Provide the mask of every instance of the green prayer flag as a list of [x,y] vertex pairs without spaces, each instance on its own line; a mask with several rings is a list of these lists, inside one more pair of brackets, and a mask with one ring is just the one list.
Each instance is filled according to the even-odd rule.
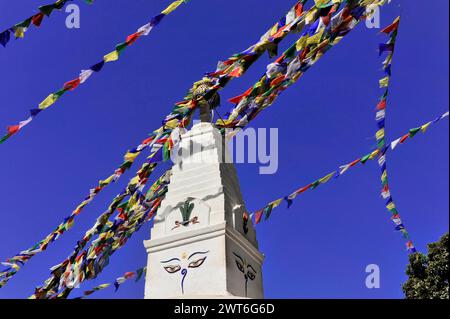
[[413,135],[415,135],[421,130],[420,126],[419,128],[416,128],[410,129],[409,133],[409,137],[411,137],[411,138],[415,136]]
[[320,183],[320,180],[315,181],[313,184],[312,182],[311,189],[315,189]]
[[52,5],[46,5],[39,7],[40,12],[41,12],[47,16],[51,16],[50,15],[54,9],[54,6]]
[[57,92],[53,94],[55,96],[55,100],[59,99],[63,94],[67,92],[67,89],[62,89]]
[[268,220],[270,217],[272,210],[272,206],[271,205],[267,206],[264,210],[265,216],[265,220]]
[[63,8],[67,1],[68,0],[61,0],[63,1],[57,2],[53,4],[54,8],[59,10]]
[[124,169],[124,170],[128,169],[132,166],[132,162],[131,161],[127,161],[123,163],[120,167],[120,169]]
[[15,29],[20,27],[23,28],[27,28],[29,27],[32,20],[31,16],[30,18],[27,19],[22,22],[15,25],[14,28]]
[[289,49],[285,51],[285,54],[284,54],[286,58],[290,58],[294,57],[294,56],[296,53],[296,46],[294,43],[294,45],[289,48]]
[[360,162],[363,164],[365,164],[368,160],[370,158],[371,154],[369,154],[361,158]]
[[124,43],[121,43],[117,45],[116,44],[116,48],[115,46],[117,52],[120,54],[128,45],[126,42],[122,42]]

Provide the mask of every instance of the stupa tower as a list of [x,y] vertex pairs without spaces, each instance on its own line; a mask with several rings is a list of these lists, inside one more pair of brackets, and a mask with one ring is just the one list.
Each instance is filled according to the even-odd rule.
[[229,153],[223,137],[217,129],[203,117],[203,122],[194,125],[191,130],[182,135],[167,194],[160,207],[151,232],[151,239],[144,242],[148,257],[144,298],[263,298],[262,268],[263,256],[258,249],[255,231],[251,222],[244,217],[246,210],[235,169],[229,157]]

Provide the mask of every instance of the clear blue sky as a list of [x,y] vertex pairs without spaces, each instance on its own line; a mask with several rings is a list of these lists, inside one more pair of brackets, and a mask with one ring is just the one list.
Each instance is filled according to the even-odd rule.
[[[123,154],[156,128],[175,102],[181,100],[188,88],[206,72],[214,70],[218,61],[246,48],[257,40],[295,1],[227,0],[192,0],[169,17],[147,38],[140,40],[123,54],[120,61],[110,64],[74,92],[68,93],[16,136],[0,147],[0,260],[32,245],[51,231],[83,199],[98,180],[106,177],[121,163]],[[264,284],[266,298],[400,298],[407,258],[404,239],[394,230],[379,193],[379,170],[375,161],[350,172],[340,179],[301,196],[290,210],[283,207],[275,211],[270,221],[257,226],[260,248],[265,255]],[[279,127],[280,147],[279,171],[274,175],[259,175],[255,164],[237,164],[242,190],[249,210],[254,211],[269,201],[285,195],[374,148],[374,107],[381,93],[376,84],[381,74],[377,45],[386,38],[373,29],[360,25],[252,123],[254,127]],[[68,30],[63,23],[67,14],[56,12],[37,30],[29,30],[25,40],[13,41],[7,49],[0,48],[0,125],[2,129],[26,117],[29,109],[100,59],[170,2],[160,0],[96,0],[92,7],[81,3],[81,30]],[[382,11],[382,25],[387,25],[402,10],[402,18],[394,63],[387,122],[388,139],[395,138],[410,128],[428,121],[448,109],[448,54],[448,0],[404,1],[401,10],[395,0]],[[448,229],[449,221],[449,128],[447,119],[389,155],[391,189],[405,223],[418,249],[424,252],[427,243],[437,240]],[[82,214],[71,231],[24,267],[0,292],[0,298],[27,298],[49,275],[48,268],[64,259],[72,250],[74,244],[130,178],[130,172],[121,182],[105,190]],[[114,279],[122,273],[145,266],[146,256],[142,241],[149,238],[148,224],[119,252],[112,257],[110,265],[99,278],[82,286],[82,290]],[[50,2],[33,0],[12,1],[0,0],[0,29],[4,29],[35,13],[36,6]],[[256,81],[269,61],[266,55],[242,78],[233,82],[221,93],[223,101],[241,93]],[[112,288],[94,295],[100,298],[143,298],[143,282],[124,284],[116,295]],[[381,289],[365,289],[365,266],[374,263],[381,267]],[[233,106],[224,102],[219,112],[225,113]],[[296,38],[290,36],[281,44],[283,49]]]

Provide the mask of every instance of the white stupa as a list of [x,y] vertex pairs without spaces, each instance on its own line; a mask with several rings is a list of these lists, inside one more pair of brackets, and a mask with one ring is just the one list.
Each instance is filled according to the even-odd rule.
[[151,233],[151,239],[144,242],[148,257],[145,290],[145,298],[263,298],[262,269],[263,256],[259,251],[254,228],[250,221],[245,222],[243,216],[246,211],[235,169],[229,158],[228,150],[220,133],[212,124],[203,122],[195,125],[191,130],[182,135],[176,163],[173,168],[168,192],[157,214]]

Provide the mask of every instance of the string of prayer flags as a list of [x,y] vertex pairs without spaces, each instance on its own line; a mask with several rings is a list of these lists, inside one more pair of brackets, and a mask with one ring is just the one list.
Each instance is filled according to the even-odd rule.
[[[382,186],[381,191],[381,195],[386,202],[386,209],[391,213],[391,219],[395,225],[395,230],[400,231],[405,239],[407,240],[406,245],[408,251],[412,253],[416,252],[414,245],[410,238],[408,233],[398,211],[389,187],[386,154],[388,148],[385,144],[385,121],[387,105],[387,100],[389,93],[389,84],[392,73],[392,62],[395,49],[397,35],[400,21],[400,17],[398,17],[387,27],[380,31],[390,36],[388,41],[379,45],[379,54],[380,56],[387,52],[387,56],[383,63],[383,68],[384,74],[383,78],[379,80],[379,84],[380,88],[385,88],[382,96],[376,107],[376,116],[377,130],[375,137],[377,142],[378,158],[378,162],[381,172],[381,177],[380,177]],[[416,134],[418,130],[413,130],[408,133],[408,137],[411,135]]]
[[315,15],[319,10],[315,5],[307,11],[304,10],[304,5],[307,0],[303,0],[297,2],[288,12],[285,16],[284,16],[262,36],[258,42],[247,49],[239,53],[232,56],[225,61],[220,61],[215,72],[206,73],[206,76],[210,78],[220,78],[219,84],[222,83],[226,83],[230,78],[239,77],[247,70],[250,65],[255,62],[266,50],[271,58],[277,55],[278,47],[279,42],[285,38],[289,33],[301,31],[306,20]]
[[[74,0],[57,0],[55,3],[41,6],[38,8],[39,12],[38,13],[11,27],[1,32],[0,33],[0,44],[5,48],[10,41],[12,37],[19,39],[24,38],[26,32],[32,24],[36,27],[40,27],[43,21],[44,17],[49,17],[54,10],[60,10],[64,7],[67,2],[70,2]],[[92,4],[94,0],[83,0],[88,4]]]
[[117,44],[114,51],[105,55],[102,60],[86,70],[82,70],[78,77],[65,83],[59,91],[52,93],[41,102],[37,107],[30,110],[30,116],[25,120],[20,122],[16,125],[8,126],[5,135],[0,138],[0,144],[2,144],[12,136],[16,134],[27,125],[36,118],[39,113],[53,105],[61,96],[67,92],[75,90],[79,85],[84,83],[95,73],[100,72],[106,63],[117,61],[125,49],[133,44],[138,39],[143,36],[148,36],[151,30],[159,24],[165,16],[169,14],[179,7],[183,3],[187,0],[177,0],[171,4],[159,14],[155,16],[146,24],[140,28],[134,33],[128,36],[124,42]]
[[91,239],[94,234],[97,235],[97,239],[92,242],[87,250],[81,251],[87,243],[84,239],[78,242],[77,246],[72,254],[61,263],[51,268],[52,272],[52,276],[45,282],[43,286],[36,288],[35,294],[30,298],[37,299],[52,299],[67,298],[72,289],[76,288],[85,280],[96,278],[108,264],[110,256],[124,245],[130,237],[155,215],[157,210],[166,194],[169,181],[170,171],[164,174],[151,186],[146,195],[143,195],[140,191],[134,196],[129,198],[128,202],[116,206],[118,212],[113,222],[109,220],[109,216],[99,219],[97,223],[86,233],[90,235]]
[[338,43],[361,21],[366,18],[363,14],[369,5],[383,5],[387,1],[361,1],[348,3],[338,12],[341,2],[337,0],[324,4],[322,8],[305,18],[305,24],[298,40],[279,57],[275,62],[268,65],[266,73],[250,88],[242,94],[229,100],[236,105],[225,120],[220,119],[216,123],[217,127],[236,129],[226,137],[231,137],[235,135],[262,111],[274,102],[278,95],[293,84],[332,47]]
[[441,120],[449,116],[449,112],[447,112],[437,117],[433,120],[426,123],[419,127],[410,129],[409,132],[397,139],[393,141],[390,145],[391,149],[394,150],[397,146],[402,144],[408,139],[412,138],[419,132],[425,133],[428,129],[430,126],[435,124]]
[[[52,273],[56,273],[63,268],[66,268],[65,274],[66,274],[64,284],[71,288],[71,289],[77,286],[79,282],[84,280],[84,276],[91,274],[79,273],[78,272],[85,259],[91,259],[96,256],[91,254],[92,252],[79,254],[95,235],[105,231],[109,226],[116,230],[120,223],[125,222],[124,208],[136,209],[135,203],[144,200],[144,198],[141,194],[142,189],[148,181],[148,177],[150,173],[155,167],[155,165],[147,165],[144,171],[139,172],[139,179],[132,179],[125,191],[115,197],[109,206],[107,211],[98,217],[96,222],[92,228],[87,231],[82,239],[78,241],[74,250],[70,256],[62,263],[52,268]],[[121,205],[122,201],[129,195],[131,189],[137,189],[134,193],[124,205]],[[109,219],[117,209],[119,213],[115,222],[111,223]],[[148,210],[139,210],[138,212],[143,213]],[[70,269],[72,270],[71,275],[67,273]],[[132,212],[135,213],[134,209]]]
[[[335,170],[309,184],[298,189],[292,193],[269,203],[263,208],[251,214],[249,218],[255,225],[260,223],[263,219],[266,220],[270,218],[272,211],[284,201],[287,203],[287,207],[290,208],[297,196],[309,190],[317,189],[315,188],[330,181],[338,178],[345,173],[351,168],[355,167],[359,164],[364,164],[368,161],[377,159],[380,152],[378,148],[363,156],[360,157],[349,163],[340,166]],[[397,146],[402,144],[409,139],[413,138],[417,134],[411,134],[411,132],[419,132],[426,133],[429,127],[436,124],[443,119],[449,117],[449,111],[424,124],[416,128],[411,129],[404,135],[389,144],[391,150],[394,150]],[[392,215],[392,220],[396,225],[396,229],[401,231],[405,228],[398,213]],[[389,209],[395,210],[395,204],[392,202],[388,202]],[[408,241],[409,248],[414,248],[412,242]],[[402,138],[403,142],[399,142]]]
[[11,263],[16,266],[10,270],[14,270],[7,273],[0,273],[0,288],[4,286],[11,277],[27,262],[38,253],[45,251],[48,247],[48,245],[54,242],[73,227],[75,219],[90,202],[108,185],[118,180],[132,165],[137,156],[147,147],[151,147],[154,143],[158,142],[158,137],[156,133],[153,133],[150,137],[146,139],[134,149],[127,152],[124,157],[124,162],[120,167],[116,169],[114,173],[106,179],[100,181],[97,187],[91,189],[87,197],[76,208],[68,217],[64,218],[63,222],[44,238],[31,247],[6,260],[6,263]]
[[[146,161],[138,172],[143,172],[147,164],[155,164],[168,158],[169,145],[175,146],[177,139],[179,142],[180,129],[188,125],[200,99],[206,98],[210,91],[203,92],[194,99],[192,94],[199,85],[199,83],[204,83],[205,79],[194,83],[194,84],[184,101],[176,103],[171,113],[164,119],[162,127],[155,131],[138,146],[125,154],[125,162],[109,177],[104,180],[100,181],[98,186],[90,190],[89,194],[81,204],[76,208],[71,216],[66,220],[73,223],[73,218],[79,214],[106,186],[118,180],[126,171],[130,169],[134,161],[141,153],[146,148],[151,148],[151,153]],[[45,250],[48,245],[69,229],[64,222],[57,230],[31,248],[7,260],[15,263],[19,268],[36,254]],[[292,20],[294,16],[296,18],[304,16],[302,6],[303,1],[299,1],[286,15],[278,24],[284,24],[288,22],[290,28],[285,28],[279,37],[269,37],[263,36],[264,42],[272,43],[276,40],[278,44],[284,37],[285,33],[294,32],[296,23],[301,23],[301,19],[297,21]],[[224,78],[233,71],[231,70],[221,72],[215,83],[221,84],[213,86],[215,90],[221,87],[225,87],[233,77]],[[99,63],[87,71],[83,71],[80,77],[82,83],[93,73],[101,70],[103,63]],[[242,72],[244,72],[270,47],[266,46],[259,49],[257,54],[254,59],[248,62]],[[0,289],[15,274],[11,270],[8,275],[0,276]],[[124,191],[117,196],[113,203],[117,207],[126,196]],[[244,56],[246,51],[232,56]],[[165,146],[165,156],[163,156],[161,149]],[[171,10],[177,8],[174,6],[169,6]],[[129,183],[127,189],[134,185]],[[133,196],[133,191],[128,194]],[[138,180],[136,175],[134,181]],[[88,235],[85,239],[91,238]],[[176,2],[178,6],[181,2]],[[209,82],[214,81],[209,78]],[[169,144],[165,143],[170,140]]]
[[122,276],[117,278],[113,283],[109,283],[98,285],[95,287],[89,290],[83,292],[83,296],[75,298],[73,299],[83,299],[88,296],[89,296],[98,291],[106,289],[110,287],[110,286],[114,286],[115,288],[115,292],[118,292],[117,291],[122,284],[134,278],[135,278],[135,282],[138,282],[146,272],[146,267],[144,267],[139,269],[134,272],[127,272]]
[[[59,91],[51,94],[39,104],[39,107],[31,110],[28,118],[16,125],[8,126],[6,134],[0,138],[0,145],[7,140],[13,135],[19,132],[23,127],[27,125],[43,110],[51,106],[65,93],[73,90],[88,79],[94,72],[100,72],[105,63],[117,61],[121,53],[126,47],[131,45],[142,35],[147,36],[153,28],[160,23],[164,16],[171,13],[186,0],[179,0],[174,2],[135,33],[127,37],[126,41],[117,45],[114,51],[104,56],[102,61],[94,65],[87,70],[82,70],[79,77],[64,84],[63,88]],[[223,78],[218,83],[223,86],[231,77],[237,77],[236,73],[242,74],[265,50],[269,50],[274,45],[279,42],[290,32],[294,31],[300,20],[299,19],[303,12],[303,1],[298,2],[280,22],[279,22],[265,35],[261,39],[258,43],[249,49],[233,56],[225,62],[220,62],[219,65],[227,67],[221,68],[219,72],[211,73],[207,76],[213,77],[217,77],[218,75],[227,76],[227,79]],[[214,87],[217,90],[219,86]],[[313,12],[318,9],[314,8]],[[239,68],[239,72],[235,71]]]

